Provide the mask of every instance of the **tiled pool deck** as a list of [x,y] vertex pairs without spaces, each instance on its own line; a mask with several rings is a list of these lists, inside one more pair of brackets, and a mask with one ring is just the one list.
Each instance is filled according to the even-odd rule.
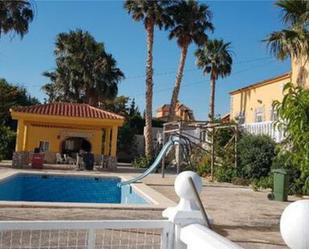
[[[211,183],[204,181],[203,190],[201,194],[201,198],[209,214],[214,220],[214,229],[221,234],[237,243],[245,248],[254,249],[276,249],[287,248],[282,241],[279,231],[279,222],[280,216],[283,210],[289,203],[270,201],[267,198],[267,191],[259,192],[255,192],[246,187],[240,187],[228,184]],[[174,185],[175,175],[167,174],[163,180],[159,174],[153,174],[144,179],[144,186],[152,191],[149,195],[156,199],[156,195],[163,197],[164,205],[149,209],[145,208],[140,209],[120,207],[110,209],[110,207],[99,207],[63,206],[53,207],[47,206],[43,207],[29,208],[29,206],[9,207],[0,207],[0,220],[58,220],[111,219],[158,219],[162,218],[161,212],[165,207],[178,202],[178,199],[174,191]],[[86,174],[126,177],[130,177],[136,175],[136,170],[127,168],[121,169],[117,172],[91,172]],[[0,177],[16,171],[0,165]],[[61,173],[66,172],[70,174],[83,174],[85,172],[49,170],[43,170],[43,172]],[[294,196],[289,199],[295,200]]]

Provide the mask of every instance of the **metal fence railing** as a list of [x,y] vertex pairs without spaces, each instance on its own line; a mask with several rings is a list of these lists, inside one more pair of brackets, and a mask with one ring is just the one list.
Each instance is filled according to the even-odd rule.
[[113,220],[109,221],[17,221],[0,221],[0,249],[171,249],[173,235],[172,224],[165,220],[126,220],[124,221]]
[[250,123],[242,124],[241,126],[244,130],[252,134],[257,135],[267,135],[271,137],[275,142],[279,143],[284,140],[284,131],[275,126],[274,122],[270,121],[268,121],[264,122]]

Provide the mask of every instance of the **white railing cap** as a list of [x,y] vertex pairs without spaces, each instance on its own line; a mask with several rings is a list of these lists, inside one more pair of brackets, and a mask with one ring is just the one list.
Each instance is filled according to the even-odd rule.
[[282,214],[280,222],[280,229],[282,237],[289,248],[296,249],[309,249],[309,200],[299,200],[287,206]]
[[187,245],[189,249],[199,249],[203,248],[212,249],[242,249],[241,247],[213,231],[206,227],[198,224],[193,224],[185,227],[181,229],[180,236],[181,241]]

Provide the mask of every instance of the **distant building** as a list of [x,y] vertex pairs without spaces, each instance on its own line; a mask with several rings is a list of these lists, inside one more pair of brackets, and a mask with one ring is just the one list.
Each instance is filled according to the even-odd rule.
[[221,122],[224,123],[229,123],[230,121],[230,113],[228,113],[224,115],[221,117]]
[[[178,102],[176,105],[175,112],[177,120],[188,121],[195,121],[193,112],[190,108],[185,105]],[[157,109],[156,114],[156,118],[163,121],[167,121],[169,116],[169,112],[170,106],[169,104],[164,104]]]

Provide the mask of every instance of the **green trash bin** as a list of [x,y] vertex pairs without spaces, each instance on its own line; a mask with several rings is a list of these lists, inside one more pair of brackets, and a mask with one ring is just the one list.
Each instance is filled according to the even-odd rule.
[[275,169],[271,171],[274,175],[273,190],[273,199],[277,201],[287,201],[288,197],[289,183],[288,179],[289,175],[288,176],[288,171],[284,169]]

